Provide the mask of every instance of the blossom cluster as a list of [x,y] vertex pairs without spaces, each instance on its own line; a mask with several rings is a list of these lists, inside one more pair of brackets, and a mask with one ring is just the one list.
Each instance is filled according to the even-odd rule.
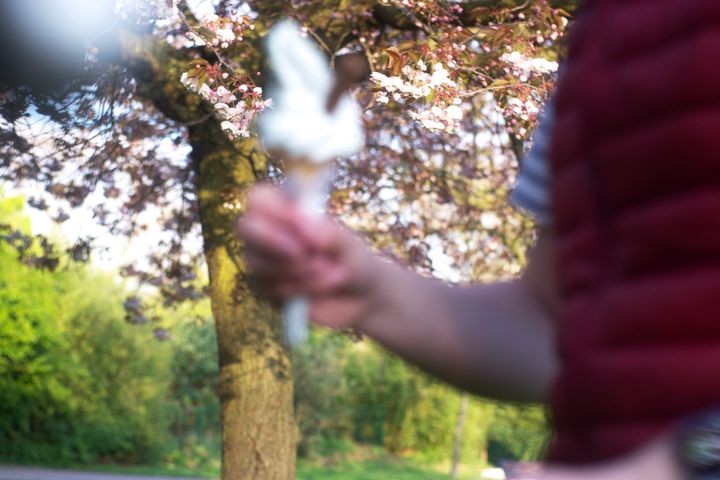
[[540,110],[539,102],[531,96],[525,96],[519,97],[511,96],[506,97],[504,101],[500,102],[496,105],[496,111],[502,114],[506,121],[506,125],[508,133],[520,139],[524,139],[535,124]]
[[231,91],[220,80],[212,80],[201,82],[198,75],[192,76],[186,72],[181,77],[181,83],[188,89],[197,93],[213,106],[214,113],[221,121],[221,127],[231,140],[240,137],[246,138],[250,136],[250,126],[256,114],[272,104],[272,99],[263,100],[261,87],[251,87],[246,84],[241,84]]
[[418,121],[428,130],[435,131],[455,132],[463,115],[461,106],[462,101],[457,95],[458,88],[456,82],[452,80],[448,71],[441,62],[436,62],[431,69],[420,59],[414,67],[406,64],[401,70],[400,75],[388,76],[379,72],[373,72],[370,79],[380,88],[375,97],[376,103],[387,104],[392,100],[396,102],[425,99],[418,110],[409,112],[410,117]]
[[558,63],[541,58],[534,58],[528,57],[517,51],[512,51],[501,56],[500,60],[507,63],[511,68],[513,73],[522,81],[527,81],[529,77],[535,76],[550,75],[556,73],[558,69]]
[[526,139],[529,132],[535,124],[542,100],[536,91],[526,85],[539,82],[545,83],[548,79],[552,80],[558,69],[558,63],[539,57],[530,57],[507,47],[509,51],[498,59],[504,63],[504,70],[507,74],[513,76],[522,83],[512,85],[501,98],[496,109],[502,113],[506,121],[506,127],[509,134],[519,139]]
[[221,128],[231,140],[240,137],[249,138],[251,124],[257,114],[272,104],[272,99],[263,99],[263,92],[248,75],[242,74],[224,58],[222,51],[243,40],[246,30],[255,30],[250,17],[234,12],[225,17],[220,17],[214,14],[208,15],[201,21],[199,26],[191,26],[182,18],[188,30],[186,37],[197,46],[211,46],[219,61],[213,65],[203,59],[196,59],[190,63],[190,69],[182,74],[180,81],[188,89],[198,94],[213,106],[214,114],[220,121]]
[[202,20],[201,25],[205,35],[199,35],[197,32],[191,31],[187,34],[189,40],[193,41],[196,45],[204,45],[209,43],[215,47],[226,48],[237,42],[242,42],[246,30],[254,30],[254,26],[250,17],[236,13],[233,13],[226,17],[220,17],[214,14],[209,15]]
[[448,106],[443,107],[436,105],[418,112],[409,112],[410,117],[418,121],[427,129],[433,131],[445,131],[452,134],[458,128],[460,120],[462,120],[463,112],[459,105],[462,100],[456,99],[457,104],[453,104]]
[[513,97],[508,100],[506,112],[524,121],[534,120],[539,111],[539,106],[531,97],[524,100],[525,101]]
[[115,11],[119,13],[123,18],[133,17],[142,20],[149,21],[147,20],[166,19],[175,16],[177,12],[177,9],[175,0],[116,0],[115,5]]

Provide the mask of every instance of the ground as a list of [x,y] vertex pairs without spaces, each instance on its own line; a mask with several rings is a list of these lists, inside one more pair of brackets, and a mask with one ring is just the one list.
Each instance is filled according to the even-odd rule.
[[[30,467],[0,466],[0,480],[178,480],[178,477],[145,476],[110,473],[88,472]],[[182,480],[202,480],[200,479],[191,479],[182,476]]]
[[[449,476],[434,470],[399,462],[375,461],[344,463],[332,467],[310,466],[299,465],[297,479],[304,480],[447,480]],[[0,480],[207,480],[188,477],[177,477],[135,474],[136,470],[117,467],[113,469],[118,471],[110,473],[104,472],[66,470],[36,467],[0,465]],[[460,477],[461,480],[478,479],[480,476],[478,472],[472,475],[465,474]],[[108,467],[98,467],[107,471]]]

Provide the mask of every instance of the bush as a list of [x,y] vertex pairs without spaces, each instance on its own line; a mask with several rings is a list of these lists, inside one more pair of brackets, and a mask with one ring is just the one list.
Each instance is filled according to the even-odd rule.
[[[220,447],[220,405],[217,397],[218,371],[216,336],[207,300],[170,309],[157,305],[152,316],[160,319],[153,325],[128,325],[122,305],[126,292],[111,277],[71,263],[58,273],[26,268],[7,245],[0,243],[0,456],[13,461],[45,463],[114,461],[128,463],[157,463],[161,458],[182,467],[216,469]],[[295,405],[299,434],[298,454],[307,458],[345,455],[358,443],[370,444],[396,454],[412,454],[434,462],[450,460],[461,395],[454,389],[435,380],[369,341],[354,342],[342,334],[315,330],[304,347],[294,352]],[[464,429],[462,459],[473,463],[505,459],[532,460],[540,457],[548,437],[543,409],[471,400]],[[19,213],[23,202],[0,201],[0,213],[27,231],[29,224]],[[159,323],[173,330],[172,341],[158,343],[151,330]]]
[[299,431],[298,454],[306,458],[313,458],[327,455],[336,446],[344,446],[343,440],[350,440],[352,431],[352,407],[348,402],[349,393],[347,380],[344,375],[343,366],[346,353],[351,347],[350,339],[336,333],[313,331],[307,343],[301,348],[294,352],[294,394],[295,408]]
[[149,328],[131,327],[123,321],[122,292],[109,276],[91,273],[79,268],[58,272],[40,271],[23,266],[6,246],[0,254],[0,456],[14,461],[63,463],[108,460],[128,462],[151,462],[160,458],[169,442],[164,402],[167,397],[170,374],[167,347],[154,339]]
[[[325,438],[343,439],[350,438],[355,442],[377,445],[394,454],[410,454],[432,462],[450,461],[460,406],[460,392],[448,385],[436,380],[369,341],[354,343],[340,335],[315,332],[310,342],[296,360],[296,383],[297,411],[301,434],[301,453],[309,456],[322,450],[321,446]],[[475,398],[470,401],[463,430],[461,458],[464,462],[485,464],[489,461],[503,459],[534,460],[542,454],[547,437],[547,426],[542,408],[498,403]]]
[[167,405],[173,416],[171,428],[174,435],[182,440],[189,436],[208,436],[219,435],[221,429],[220,404],[217,392],[219,375],[218,350],[214,323],[209,316],[209,307],[206,306],[208,311],[201,317],[187,321],[180,321],[187,316],[180,312],[172,312],[176,324],[173,330],[171,370],[172,368],[171,402]]
[[491,425],[488,434],[490,443],[489,448],[489,459],[491,463],[498,464],[505,460],[533,461],[541,459],[546,449],[549,438],[549,431],[546,410],[542,406],[502,404],[497,407],[495,420]]

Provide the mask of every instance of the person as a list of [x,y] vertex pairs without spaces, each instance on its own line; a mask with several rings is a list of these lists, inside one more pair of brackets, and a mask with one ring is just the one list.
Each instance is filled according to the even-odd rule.
[[[558,372],[559,362],[553,348],[552,314],[557,311],[558,294],[552,271],[553,234],[549,229],[543,229],[531,255],[528,267],[518,280],[470,287],[455,287],[429,279],[373,255],[358,237],[329,218],[308,218],[281,192],[273,187],[258,185],[250,195],[246,215],[238,221],[238,232],[245,242],[246,260],[260,286],[272,297],[281,301],[303,293],[311,299],[311,317],[316,324],[332,328],[354,328],[373,338],[391,350],[439,377],[471,392],[500,399],[522,401],[546,401],[552,380]],[[613,478],[636,478],[634,471],[660,472],[647,478],[675,480],[683,477],[663,475],[674,471],[666,442],[661,442],[638,458],[602,467]],[[579,478],[575,469],[547,470],[548,479]],[[626,468],[629,476],[616,476]]]
[[[720,333],[716,259],[720,258],[720,238],[715,220],[720,203],[720,138],[714,131],[720,118],[712,102],[719,99],[720,62],[714,60],[720,38],[712,27],[720,24],[720,2],[693,0],[638,1],[590,0],[579,14],[558,88],[523,168],[512,201],[539,217],[539,234],[525,271],[516,280],[465,287],[450,286],[415,274],[401,266],[374,256],[357,236],[328,218],[307,218],[278,190],[262,185],[250,193],[246,215],[238,221],[238,235],[244,240],[247,263],[266,292],[280,301],[300,293],[311,298],[311,317],[319,326],[355,328],[434,375],[476,394],[506,400],[550,402],[553,424],[553,438],[543,479],[720,478],[720,422],[714,406],[720,406]],[[692,89],[684,83],[693,77]]]

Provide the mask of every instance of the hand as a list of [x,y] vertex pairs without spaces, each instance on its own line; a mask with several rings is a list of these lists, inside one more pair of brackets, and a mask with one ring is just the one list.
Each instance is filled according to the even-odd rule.
[[275,300],[284,301],[295,295],[307,295],[310,300],[310,315],[312,320],[321,325],[336,328],[356,327],[371,307],[376,276],[381,268],[381,262],[371,254],[365,245],[357,236],[327,217],[311,217],[305,214],[281,191],[269,186],[258,186],[249,194],[246,214],[237,221],[237,234],[245,242],[245,257],[248,265],[262,291]]

